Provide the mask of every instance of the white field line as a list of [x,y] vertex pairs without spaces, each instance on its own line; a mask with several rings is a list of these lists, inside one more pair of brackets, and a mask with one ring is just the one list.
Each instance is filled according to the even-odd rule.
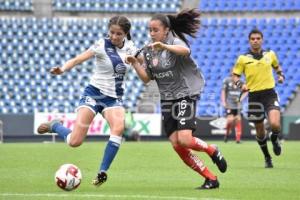
[[18,196],[23,198],[42,197],[54,197],[59,198],[74,197],[91,198],[100,198],[107,199],[105,198],[125,199],[123,198],[130,199],[143,199],[141,200],[150,199],[159,199],[178,200],[223,200],[225,199],[215,198],[206,198],[190,197],[170,196],[160,196],[140,195],[114,195],[94,194],[67,194],[47,193],[0,193],[0,197],[18,197]]

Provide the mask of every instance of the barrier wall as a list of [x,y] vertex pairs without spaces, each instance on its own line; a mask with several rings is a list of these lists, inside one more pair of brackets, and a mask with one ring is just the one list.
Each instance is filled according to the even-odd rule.
[[[34,115],[30,114],[26,115],[5,114],[0,114],[0,119],[3,123],[4,143],[7,138],[11,141],[34,141],[38,138],[42,139],[47,138],[51,138],[51,136],[39,136],[34,134],[37,124],[48,119],[59,116],[57,114],[37,113]],[[167,137],[161,127],[161,118],[160,114],[140,114],[136,113],[134,116],[135,120],[134,125],[134,129],[140,132],[141,136],[149,136],[155,138],[164,138]],[[197,128],[193,135],[199,136],[200,138],[217,139],[223,139],[225,132],[225,118],[216,118],[202,117],[197,119]],[[283,137],[287,139],[300,140],[300,117],[288,117],[284,116],[282,120],[283,124]],[[99,115],[95,120],[91,126],[88,138],[91,137],[107,136],[109,132],[108,126],[105,120]],[[243,119],[243,132],[242,139],[254,139],[255,132],[253,124],[249,123],[246,119]],[[72,128],[74,122],[75,116],[74,114],[58,114],[65,119],[64,125],[70,128]],[[234,133],[230,135],[234,138]]]

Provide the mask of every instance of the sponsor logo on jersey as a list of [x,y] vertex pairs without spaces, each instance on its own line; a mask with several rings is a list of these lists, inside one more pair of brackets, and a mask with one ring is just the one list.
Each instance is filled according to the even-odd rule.
[[173,72],[169,70],[169,71],[164,72],[156,73],[153,74],[154,77],[160,79],[168,77],[173,77]]

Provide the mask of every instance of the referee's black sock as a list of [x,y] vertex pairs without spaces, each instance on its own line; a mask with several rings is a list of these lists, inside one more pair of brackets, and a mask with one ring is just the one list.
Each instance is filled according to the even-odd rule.
[[262,139],[261,139],[256,136],[256,139],[265,157],[265,158],[269,158],[271,157],[268,150],[267,143],[267,136],[263,136],[265,137]]
[[276,141],[280,132],[281,131],[273,130],[272,129],[272,133],[270,138],[273,143]]

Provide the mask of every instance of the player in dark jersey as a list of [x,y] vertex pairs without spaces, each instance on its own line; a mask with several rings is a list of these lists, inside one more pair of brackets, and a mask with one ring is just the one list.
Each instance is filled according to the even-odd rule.
[[205,183],[199,188],[204,189],[211,189],[219,187],[219,183],[217,178],[191,150],[202,151],[207,153],[217,165],[221,172],[225,172],[227,168],[227,164],[220,152],[214,145],[210,145],[198,138],[191,136],[196,127],[195,111],[196,103],[204,84],[202,73],[198,69],[196,64],[190,55],[191,53],[187,40],[184,35],[184,33],[194,37],[199,27],[200,23],[199,19],[200,13],[194,9],[182,11],[176,15],[168,15],[158,14],[152,17],[149,23],[149,29],[152,42],[143,52],[144,65],[141,65],[138,60],[133,56],[128,56],[127,61],[132,64],[140,78],[147,84],[150,80],[155,80],[160,91],[163,126],[175,151],[186,164],[205,178]]
[[235,127],[235,139],[236,143],[240,143],[242,132],[241,111],[241,103],[243,99],[246,95],[246,91],[244,94],[241,89],[241,88],[237,87],[232,78],[233,74],[231,76],[224,79],[223,82],[221,97],[222,104],[225,109],[227,122],[226,123],[226,132],[224,138],[224,142],[227,142],[229,134],[230,134],[233,127]]
[[[275,90],[275,82],[273,74],[273,69],[276,71],[279,84],[283,82],[285,78],[275,53],[271,50],[262,50],[263,35],[261,31],[255,29],[250,32],[248,37],[250,45],[249,52],[239,56],[233,69],[234,77],[233,77],[236,84],[245,90],[248,89],[249,93],[248,97],[249,105],[248,114],[249,120],[255,124],[257,141],[265,157],[265,168],[273,168],[272,160],[268,150],[267,143],[268,139],[263,122],[266,116],[272,131],[270,138],[273,146],[273,153],[278,156],[281,154],[281,146],[278,137],[281,131],[280,114],[280,109],[278,96]],[[243,85],[240,81],[240,76],[245,73],[246,85]]]

